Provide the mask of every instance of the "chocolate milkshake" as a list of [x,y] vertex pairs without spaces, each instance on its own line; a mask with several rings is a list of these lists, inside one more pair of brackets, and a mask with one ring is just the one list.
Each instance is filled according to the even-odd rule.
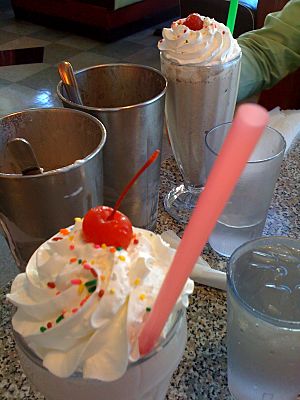
[[170,29],[163,28],[163,39],[158,43],[158,47],[161,52],[161,69],[168,81],[168,86],[166,98],[166,121],[173,152],[177,163],[184,180],[184,184],[172,190],[165,199],[165,206],[168,212],[175,218],[183,222],[187,222],[191,212],[205,183],[204,152],[204,135],[213,127],[222,123],[232,120],[237,96],[240,68],[241,50],[237,43],[226,26],[212,19],[192,13],[189,17],[173,22]]

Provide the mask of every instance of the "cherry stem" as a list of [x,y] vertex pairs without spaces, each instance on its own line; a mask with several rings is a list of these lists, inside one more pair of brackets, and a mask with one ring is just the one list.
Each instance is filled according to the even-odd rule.
[[113,219],[114,215],[118,209],[121,203],[129,190],[142,173],[155,161],[160,153],[160,149],[156,149],[146,162],[139,170],[130,181],[124,189],[116,202],[113,210],[111,214],[107,219],[108,220],[109,220]]

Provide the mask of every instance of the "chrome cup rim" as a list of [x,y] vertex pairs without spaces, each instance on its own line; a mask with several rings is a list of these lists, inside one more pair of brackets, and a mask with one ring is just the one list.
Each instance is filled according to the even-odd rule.
[[63,84],[61,80],[59,82],[56,89],[57,94],[60,100],[64,103],[68,104],[68,106],[81,110],[93,112],[116,112],[129,109],[143,107],[153,103],[158,100],[165,95],[167,88],[167,80],[163,74],[158,70],[156,68],[144,65],[127,63],[114,63],[110,64],[101,64],[93,66],[80,69],[74,72],[75,76],[80,73],[95,69],[102,68],[110,68],[114,67],[127,68],[137,68],[151,71],[159,75],[164,83],[164,89],[155,96],[150,99],[143,102],[119,107],[94,107],[78,104],[71,101],[63,96],[62,92]]
[[11,179],[24,179],[28,180],[33,179],[42,179],[46,176],[51,176],[63,173],[66,173],[79,167],[93,158],[103,147],[106,141],[107,136],[106,129],[102,122],[94,116],[84,112],[80,110],[55,107],[49,108],[30,108],[26,109],[16,112],[8,114],[0,118],[0,122],[6,119],[29,112],[30,113],[35,112],[39,113],[44,112],[48,113],[53,112],[57,112],[76,113],[92,121],[98,125],[100,129],[101,133],[101,138],[98,145],[96,146],[94,150],[81,160],[83,163],[77,163],[75,162],[69,165],[61,167],[56,169],[43,172],[43,174],[33,175],[24,175],[12,173],[8,174],[0,171],[0,178]]

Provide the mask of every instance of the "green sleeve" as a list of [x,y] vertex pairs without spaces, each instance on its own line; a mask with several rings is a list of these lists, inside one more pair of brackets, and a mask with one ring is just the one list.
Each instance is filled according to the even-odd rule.
[[[241,75],[238,96],[238,100],[241,100],[264,89],[272,86],[284,77],[295,70],[300,66],[300,0],[290,0],[282,11],[269,14],[265,20],[265,24],[263,28],[245,33],[238,38],[238,42],[241,47],[243,56],[242,57]],[[299,91],[299,88],[294,89]]]

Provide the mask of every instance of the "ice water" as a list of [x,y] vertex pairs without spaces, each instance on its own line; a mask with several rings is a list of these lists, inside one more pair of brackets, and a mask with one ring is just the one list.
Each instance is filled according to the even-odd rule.
[[237,248],[244,243],[260,236],[264,228],[265,220],[254,223],[234,226],[236,225],[229,225],[221,221],[218,221],[209,239],[209,243],[214,250],[220,254],[224,256],[229,257],[233,252]]
[[300,392],[300,245],[298,241],[298,247],[288,247],[284,244],[266,245],[242,255],[231,269],[228,288],[228,382],[230,391],[236,400],[296,400]]

